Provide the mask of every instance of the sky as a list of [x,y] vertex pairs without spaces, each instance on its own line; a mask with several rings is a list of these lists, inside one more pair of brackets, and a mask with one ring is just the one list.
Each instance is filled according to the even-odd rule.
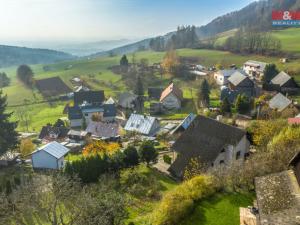
[[216,17],[241,8],[254,0],[210,0],[206,1],[202,0],[0,0],[0,41],[91,41],[119,39],[138,39],[160,35],[175,30],[178,25],[203,25],[209,22]]

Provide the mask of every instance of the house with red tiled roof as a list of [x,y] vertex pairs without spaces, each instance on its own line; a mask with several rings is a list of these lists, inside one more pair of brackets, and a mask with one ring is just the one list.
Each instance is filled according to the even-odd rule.
[[182,102],[183,98],[183,94],[181,90],[182,89],[180,89],[173,84],[175,83],[171,83],[162,93],[160,99],[160,101],[164,107],[164,108],[169,109],[180,109],[181,107]]

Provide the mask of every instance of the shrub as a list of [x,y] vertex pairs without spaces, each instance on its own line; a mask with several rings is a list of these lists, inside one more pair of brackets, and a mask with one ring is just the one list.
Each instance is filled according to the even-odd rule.
[[215,189],[212,183],[211,177],[207,176],[197,176],[185,182],[178,186],[172,191],[166,194],[156,209],[153,213],[151,217],[152,223],[150,224],[157,225],[167,225],[180,224],[180,221],[184,218],[191,212],[194,207],[194,202],[209,196],[215,192]]
[[172,162],[172,158],[168,155],[163,155],[163,161],[168,164],[171,164]]

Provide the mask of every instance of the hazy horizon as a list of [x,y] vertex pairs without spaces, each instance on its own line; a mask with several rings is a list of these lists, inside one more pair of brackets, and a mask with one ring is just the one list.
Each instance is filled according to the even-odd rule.
[[254,0],[231,0],[227,1],[215,0],[205,2],[194,0],[189,1],[179,0],[149,1],[151,0],[0,0],[1,7],[2,11],[0,17],[0,44],[6,43],[12,45],[15,43],[44,43],[48,42],[57,43],[82,43],[123,39],[136,40],[159,35],[175,30],[178,25],[193,25],[200,26],[206,24],[216,17],[232,11],[237,10],[245,6]]

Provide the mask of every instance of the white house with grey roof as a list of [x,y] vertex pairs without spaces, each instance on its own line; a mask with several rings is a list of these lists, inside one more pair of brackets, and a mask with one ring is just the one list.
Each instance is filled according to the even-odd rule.
[[243,70],[250,76],[260,78],[263,76],[265,67],[266,67],[267,63],[258,61],[250,60],[249,60],[245,62],[243,66]]
[[228,69],[224,70],[220,70],[214,73],[214,79],[215,79],[217,84],[221,86],[226,85],[228,83],[228,79],[233,73],[237,71],[238,70],[232,69]]
[[124,128],[127,131],[132,132],[136,132],[146,136],[155,136],[155,134],[159,131],[160,127],[160,124],[157,118],[151,116],[136,114],[131,114],[131,115],[126,124]]
[[39,148],[31,154],[32,166],[33,168],[38,169],[60,169],[64,167],[64,157],[69,151],[70,150],[61,144],[55,141],[53,141]]

